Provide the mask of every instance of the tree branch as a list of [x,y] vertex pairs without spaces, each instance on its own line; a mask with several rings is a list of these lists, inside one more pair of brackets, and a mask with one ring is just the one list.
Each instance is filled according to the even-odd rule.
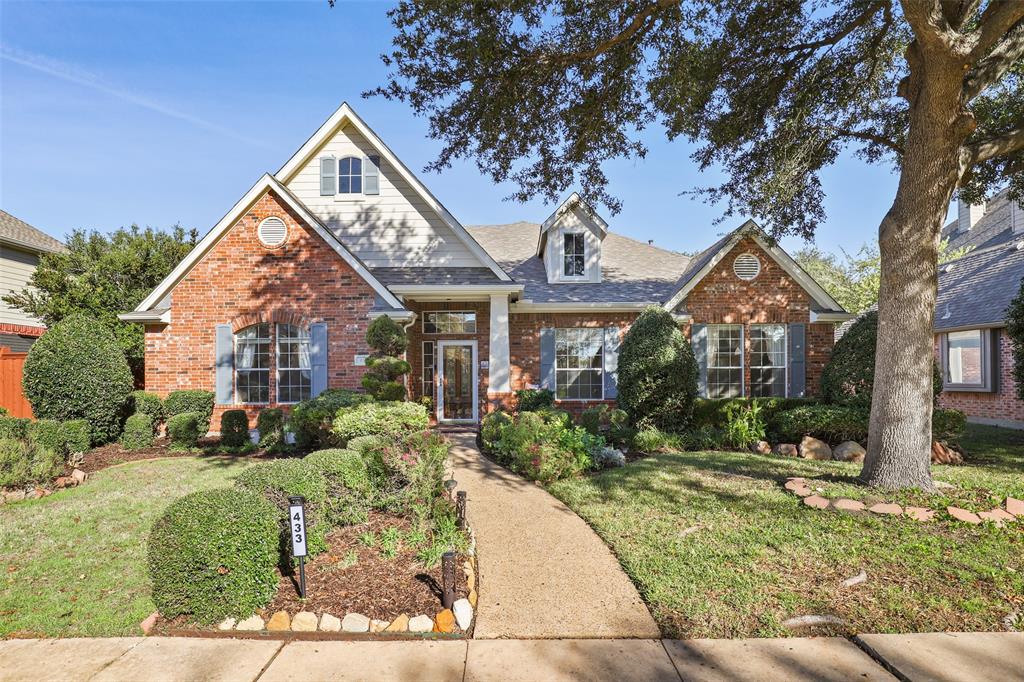
[[878,134],[867,131],[860,131],[840,128],[835,130],[837,136],[851,138],[875,143],[886,147],[901,157],[904,153],[904,148],[893,140]]
[[835,45],[858,28],[866,24],[883,8],[889,8],[889,0],[881,0],[866,7],[863,12],[834,34],[818,40],[805,43],[799,43],[782,48],[782,52],[793,52],[814,50]]
[[974,33],[974,45],[968,58],[972,63],[980,59],[1017,24],[1024,19],[1024,3],[1016,0],[991,0],[979,19],[979,27]]
[[618,33],[602,41],[592,48],[588,50],[562,54],[541,55],[539,59],[544,62],[566,64],[593,59],[618,45],[646,32],[650,29],[651,25],[647,20],[659,12],[672,6],[679,4],[680,0],[656,0],[646,6],[634,16],[627,26]]
[[1018,128],[999,137],[980,141],[967,146],[968,161],[972,166],[998,157],[1005,156],[1024,149],[1024,128]]
[[923,48],[948,50],[954,42],[955,33],[945,17],[938,0],[900,0],[904,16],[909,24],[917,40]]
[[978,95],[988,86],[999,81],[1010,67],[1024,58],[1024,25],[1016,29],[994,48],[990,54],[979,61],[965,78],[964,89],[965,96],[968,102]]

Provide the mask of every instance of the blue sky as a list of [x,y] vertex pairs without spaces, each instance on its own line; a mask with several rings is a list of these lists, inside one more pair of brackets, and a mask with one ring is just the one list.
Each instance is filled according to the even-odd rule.
[[[426,137],[426,121],[415,118],[404,104],[360,97],[361,92],[383,82],[386,72],[378,55],[389,48],[392,29],[386,18],[387,2],[341,2],[334,10],[321,2],[0,2],[0,207],[56,237],[79,227],[107,231],[133,223],[164,228],[179,223],[205,233],[265,171],[275,172],[336,107],[346,99],[411,168],[418,171],[436,155],[440,145]],[[642,161],[619,161],[608,166],[613,192],[623,199],[623,211],[610,219],[612,230],[677,250],[700,250],[739,220],[714,225],[722,210],[680,193],[715,181],[694,169],[687,142],[668,143],[659,127],[646,131],[650,154]],[[895,194],[896,178],[889,170],[846,158],[824,176],[829,218],[817,235],[817,244],[826,250],[853,249],[876,238],[877,226]],[[502,201],[510,191],[481,177],[470,162],[439,175],[421,173],[421,178],[463,224],[542,221],[553,208],[538,200],[525,205]],[[786,248],[799,248],[803,242],[787,238]]]

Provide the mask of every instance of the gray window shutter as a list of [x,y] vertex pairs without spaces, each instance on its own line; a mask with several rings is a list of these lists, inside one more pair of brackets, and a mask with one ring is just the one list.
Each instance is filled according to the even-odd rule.
[[336,194],[337,168],[337,161],[334,157],[326,158],[320,158],[320,196],[332,196]]
[[371,155],[363,158],[363,193],[367,195],[379,195],[379,169],[380,157]]
[[315,397],[328,388],[328,369],[327,365],[328,351],[327,323],[312,323],[310,327],[310,352],[311,374],[311,395]]
[[556,385],[555,378],[555,329],[551,328],[542,328],[540,332],[540,371],[541,387],[555,392]]
[[217,404],[226,405],[234,404],[233,386],[233,358],[234,352],[232,327],[228,324],[221,324],[216,326],[215,354],[215,395]]
[[801,323],[788,324],[789,389],[788,397],[801,398],[806,396],[806,379],[805,324]]
[[707,386],[707,370],[708,366],[707,357],[707,334],[706,325],[702,324],[691,324],[691,344],[698,368],[698,374],[697,378],[698,388],[698,395],[702,397],[707,397],[708,393]]
[[604,344],[604,397],[609,400],[617,398],[618,357],[620,342],[620,329],[617,327],[609,327],[605,329]]

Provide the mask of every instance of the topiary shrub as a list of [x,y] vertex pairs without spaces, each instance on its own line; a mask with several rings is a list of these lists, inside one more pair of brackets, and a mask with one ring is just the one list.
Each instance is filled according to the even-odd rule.
[[[861,315],[834,346],[831,356],[822,373],[822,395],[827,402],[846,405],[863,409],[870,409],[873,387],[878,319],[878,311],[869,311]],[[942,377],[937,363],[933,363],[933,393],[936,399],[942,390]]]
[[174,415],[169,418],[167,424],[167,434],[171,441],[170,449],[175,450],[190,450],[196,447],[199,439],[206,431],[202,414],[194,411]]
[[338,445],[337,441],[332,432],[333,420],[339,409],[374,401],[373,397],[368,394],[347,389],[327,389],[314,398],[299,403],[292,408],[289,422],[291,430],[295,433],[297,446],[301,448],[311,448]]
[[368,326],[365,338],[370,348],[383,356],[399,356],[407,349],[408,342],[407,335],[403,327],[385,314],[374,319]]
[[200,415],[202,436],[208,432],[214,406],[214,392],[195,389],[172,391],[163,402],[163,413],[168,420],[173,416],[186,413],[196,413]]
[[221,435],[221,444],[228,447],[239,447],[244,445],[250,441],[249,432],[249,420],[247,414],[243,409],[225,411],[221,417],[220,433]]
[[91,428],[89,422],[84,419],[79,419],[75,420],[70,420],[63,423],[64,435],[68,454],[72,455],[85,452],[90,449],[91,439]]
[[164,419],[164,407],[163,402],[157,394],[141,390],[132,392],[130,398],[131,414],[141,413],[149,415],[154,428]]
[[28,432],[28,426],[32,419],[25,418],[18,418],[6,416],[0,416],[0,439],[18,439],[23,440],[27,438]]
[[338,411],[333,424],[333,432],[338,441],[343,443],[360,436],[375,435],[398,439],[410,433],[426,429],[429,424],[429,418],[425,407],[417,403],[405,402],[385,402],[383,403],[367,403],[348,408],[343,408]]
[[279,408],[268,408],[261,410],[258,414],[256,427],[259,434],[259,447],[267,449],[276,449],[281,447],[284,443],[284,416],[283,411]]
[[80,313],[66,318],[52,327],[31,346],[23,368],[23,389],[36,417],[61,421],[83,418],[89,421],[94,443],[107,443],[119,435],[126,412],[128,399],[133,387],[133,378],[127,362],[112,333],[100,322]]
[[67,455],[67,445],[63,426],[60,422],[48,419],[39,419],[28,423],[28,439],[32,442],[63,457]]
[[528,411],[535,411],[547,409],[552,409],[554,406],[554,393],[548,389],[522,389],[515,392],[516,398],[516,409],[521,412]]
[[152,418],[149,414],[143,413],[135,413],[126,420],[124,430],[121,437],[121,444],[125,449],[132,450],[144,449],[152,446],[154,441],[154,432]]
[[276,508],[279,525],[281,555],[286,558],[290,549],[290,528],[288,516],[288,497],[301,496],[305,498],[305,510],[307,529],[307,550],[311,556],[326,550],[325,536],[328,525],[324,518],[324,507],[327,500],[327,480],[322,471],[303,459],[279,459],[274,461],[257,464],[244,471],[236,480],[236,486],[261,494]]
[[627,332],[621,344],[618,361],[618,403],[631,417],[638,428],[653,426],[661,430],[676,431],[684,429],[689,423],[697,390],[698,368],[691,347],[669,312],[657,306],[650,306],[643,311]]
[[327,449],[310,453],[304,459],[311,467],[321,472],[327,481],[328,493],[325,505],[325,520],[333,526],[342,526],[366,522],[372,504],[373,490],[365,460],[356,452],[340,449]]
[[211,624],[226,618],[243,618],[269,603],[275,594],[278,585],[279,527],[276,510],[259,494],[243,489],[226,488],[193,492],[172,503],[154,525],[149,537],[147,561],[152,588],[152,599],[164,618],[186,616],[201,624]]
[[389,401],[403,400],[406,395],[405,386],[399,379],[410,371],[410,364],[399,357],[406,349],[408,341],[403,327],[386,316],[380,316],[373,320],[367,329],[366,342],[375,353],[367,361],[367,370],[361,381],[362,385],[375,399]]

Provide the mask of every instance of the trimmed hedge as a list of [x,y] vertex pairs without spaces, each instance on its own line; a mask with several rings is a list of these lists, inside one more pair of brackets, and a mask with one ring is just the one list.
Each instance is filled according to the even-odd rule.
[[[833,444],[850,439],[863,444],[867,442],[870,413],[865,409],[843,405],[809,405],[777,413],[771,422],[770,429],[782,441],[797,442],[806,434]],[[932,439],[956,443],[966,429],[966,418],[962,411],[936,408],[933,412],[932,427]]]
[[70,420],[63,423],[64,436],[66,441],[66,449],[69,454],[83,453],[89,450],[91,442],[91,427],[87,419],[78,419],[76,420]]
[[60,422],[48,419],[39,419],[28,423],[28,439],[32,442],[63,457],[67,455],[67,444],[63,426]]
[[197,412],[188,412],[174,415],[169,418],[167,424],[167,434],[171,441],[171,450],[189,450],[197,447],[199,438],[206,433],[206,422],[202,414]]
[[338,411],[333,423],[333,432],[338,441],[345,443],[358,436],[377,435],[398,439],[416,431],[428,428],[429,420],[426,408],[421,404],[409,402],[386,402],[382,403],[365,403],[349,408],[343,408]]
[[267,408],[262,410],[258,414],[256,427],[259,433],[259,447],[271,449],[278,448],[284,443],[284,416],[283,411],[279,408]]
[[311,448],[338,444],[332,430],[334,417],[341,408],[349,407],[373,401],[372,396],[348,389],[327,389],[314,398],[299,403],[292,408],[289,420],[290,428],[296,435],[296,444],[301,448]]
[[52,327],[31,346],[23,368],[23,389],[36,418],[63,421],[80,418],[89,420],[94,444],[106,443],[117,438],[127,411],[127,403],[133,388],[133,378],[127,362],[111,331],[100,322],[81,313],[66,318]]
[[735,411],[738,407],[747,408],[754,404],[758,405],[762,418],[769,423],[778,412],[789,410],[799,407],[818,404],[819,400],[812,398],[789,398],[765,397],[763,398],[731,398],[715,399],[699,398],[695,401],[691,425],[694,429],[704,427],[724,428],[729,418],[730,413]]
[[312,468],[321,472],[327,481],[328,495],[325,504],[325,520],[332,525],[341,526],[366,522],[372,504],[374,489],[372,485],[366,463],[358,452],[340,449],[327,449],[310,453],[303,460]]
[[172,391],[163,402],[163,413],[168,420],[173,416],[186,413],[198,413],[205,424],[202,429],[204,435],[209,430],[214,406],[214,392],[195,389]]
[[305,498],[305,511],[307,527],[307,550],[311,556],[326,550],[325,534],[327,530],[324,515],[328,487],[327,480],[322,471],[303,459],[279,459],[250,466],[236,480],[236,486],[261,494],[278,510],[281,556],[287,556],[290,540],[288,513],[288,497],[300,495]]
[[220,431],[221,437],[221,444],[228,447],[239,447],[249,442],[249,420],[245,411],[240,409],[225,411],[221,417]]
[[150,532],[148,548],[148,565],[154,603],[164,618],[187,616],[202,624],[212,624],[229,617],[243,618],[269,603],[275,594],[278,583],[276,568],[279,558],[278,520],[276,511],[261,495],[247,490],[225,488],[193,492],[172,503]]
[[164,419],[164,407],[163,402],[157,394],[141,390],[133,391],[130,398],[131,411],[133,414],[140,413],[149,415],[154,428]]
[[21,486],[34,482],[46,482],[60,475],[64,469],[64,456],[35,442],[0,438],[0,486]]
[[554,393],[548,389],[522,389],[515,392],[516,400],[516,409],[521,412],[528,411],[534,411],[554,408]]
[[144,413],[136,413],[127,419],[121,439],[121,444],[125,449],[132,450],[147,448],[152,446],[154,441],[154,436],[153,421],[151,415]]
[[28,425],[33,420],[26,418],[19,418],[7,416],[0,416],[0,439],[18,439],[23,440],[27,439],[28,433]]
[[941,441],[955,443],[961,438],[966,428],[966,415],[961,411],[954,409],[935,408],[933,411],[932,422],[932,427],[933,439]]

